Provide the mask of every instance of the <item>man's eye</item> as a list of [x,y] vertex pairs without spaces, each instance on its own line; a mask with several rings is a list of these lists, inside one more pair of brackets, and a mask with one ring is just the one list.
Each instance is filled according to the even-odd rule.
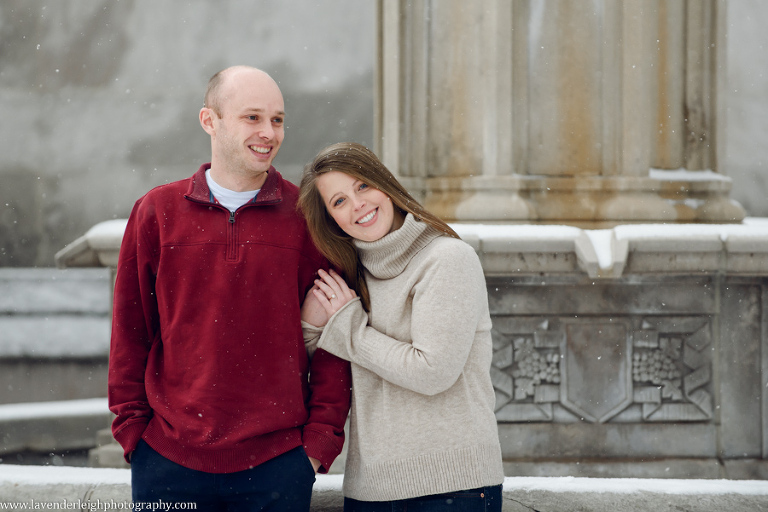
[[255,115],[250,115],[252,116],[248,116],[246,117],[250,120],[255,120],[259,117]]
[[273,123],[278,124],[283,124],[283,118],[274,118],[273,121]]
[[368,185],[364,183],[361,183],[360,187],[358,188],[361,190],[368,188]]

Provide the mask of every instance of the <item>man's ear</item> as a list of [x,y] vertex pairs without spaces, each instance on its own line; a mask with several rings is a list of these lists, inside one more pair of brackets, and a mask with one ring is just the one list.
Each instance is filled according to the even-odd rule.
[[215,130],[213,126],[213,119],[216,114],[212,109],[207,107],[203,107],[199,113],[199,120],[202,127],[209,135],[213,135]]

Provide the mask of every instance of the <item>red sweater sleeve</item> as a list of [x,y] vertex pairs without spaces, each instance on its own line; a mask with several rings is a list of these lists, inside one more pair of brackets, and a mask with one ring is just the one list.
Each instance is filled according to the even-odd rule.
[[[351,399],[351,376],[350,363],[321,349],[317,349],[311,359],[309,377],[310,394],[307,405],[309,416],[303,430],[303,444],[307,455],[321,461],[320,473],[326,473],[342,449],[345,437],[344,427],[349,411]],[[322,257],[308,237],[308,246],[304,251],[309,261],[308,272],[305,276],[305,294],[313,285],[317,270],[321,268],[327,271],[330,267],[328,261]]]
[[321,461],[320,473],[327,473],[331,464],[341,451],[344,441],[344,425],[349,411],[351,395],[351,376],[349,363],[319,348],[313,355],[310,370],[310,380],[309,419],[303,430],[303,444],[308,455]]
[[108,397],[110,410],[117,415],[112,424],[113,435],[123,448],[126,458],[135,448],[152,415],[152,411],[148,403],[144,380],[149,350],[155,337],[159,335],[157,305],[154,291],[155,273],[151,257],[152,249],[146,241],[147,226],[141,226],[141,200],[138,200],[130,215],[122,241],[118,263],[115,286],[108,383]]

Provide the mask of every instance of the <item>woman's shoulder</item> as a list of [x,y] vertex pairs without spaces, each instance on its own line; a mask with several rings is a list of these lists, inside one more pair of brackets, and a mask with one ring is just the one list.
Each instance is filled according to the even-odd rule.
[[440,236],[433,240],[425,250],[420,261],[414,269],[420,280],[424,279],[431,286],[454,286],[458,285],[468,289],[471,283],[476,283],[478,292],[485,293],[485,283],[484,272],[479,258],[472,246],[462,240],[447,236]]
[[453,262],[457,264],[465,263],[469,261],[473,262],[480,261],[473,247],[462,240],[447,235],[436,237],[427,247],[427,256],[435,260],[447,263]]

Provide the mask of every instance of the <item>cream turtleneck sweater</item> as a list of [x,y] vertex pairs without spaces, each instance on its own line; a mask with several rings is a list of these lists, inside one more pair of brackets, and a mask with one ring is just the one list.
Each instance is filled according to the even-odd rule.
[[322,331],[304,324],[309,350],[316,346],[352,362],[353,391],[349,445],[343,486],[346,497],[366,501],[386,501],[501,484],[504,477],[494,406],[494,394],[489,373],[492,355],[491,328],[486,287],[481,265],[473,249],[463,241],[445,236],[408,214],[402,227],[375,242],[355,241],[365,271],[371,302],[371,312],[366,314],[358,298],[349,302],[332,317]]

